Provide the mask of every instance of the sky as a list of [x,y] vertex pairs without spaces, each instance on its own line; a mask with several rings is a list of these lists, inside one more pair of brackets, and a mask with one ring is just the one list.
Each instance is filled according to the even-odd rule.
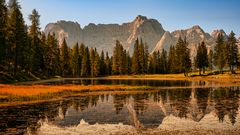
[[240,35],[240,0],[18,0],[22,8],[22,10],[26,23],[29,24],[28,16],[34,8],[37,10],[41,16],[40,20],[42,31],[49,22],[55,22],[59,20],[64,20],[78,22],[82,28],[90,23],[100,24],[99,23],[105,24],[114,23],[121,24],[125,22],[129,22],[134,20],[137,15],[141,15],[156,19],[161,23],[164,29],[171,32],[175,30],[182,29],[190,28],[194,25],[200,25],[203,30],[210,33],[216,29],[224,29],[227,34],[228,34],[233,30],[239,38]]

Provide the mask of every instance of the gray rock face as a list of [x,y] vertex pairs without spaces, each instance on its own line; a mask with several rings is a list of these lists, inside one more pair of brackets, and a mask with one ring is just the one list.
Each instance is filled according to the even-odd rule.
[[82,40],[82,30],[80,26],[76,21],[76,23],[69,21],[59,21],[55,23],[49,23],[45,28],[44,32],[47,36],[50,32],[52,34],[54,33],[56,37],[59,41],[59,44],[60,46],[62,42],[65,37],[66,41],[71,48],[77,42]]
[[153,48],[152,52],[159,51],[161,51],[163,49],[168,51],[172,45],[174,46],[176,44],[177,40],[172,34],[171,36],[171,33],[167,31],[166,31],[162,37],[158,42],[154,49]]
[[[197,46],[203,41],[205,42],[208,49],[209,50],[214,48],[217,37],[220,33],[227,39],[227,35],[222,29],[218,30],[214,30],[211,35],[205,32],[200,26],[196,25],[190,28],[183,30],[176,30],[171,33],[164,30],[162,26],[157,20],[153,19],[148,19],[147,17],[138,15],[133,21],[128,23],[118,24],[95,24],[91,23],[82,29],[78,23],[71,22],[67,21],[59,21],[55,23],[51,23],[47,25],[44,31],[46,35],[50,33],[54,33],[59,40],[60,45],[65,37],[66,38],[67,44],[71,47],[78,42],[79,44],[83,42],[86,46],[95,48],[96,47],[99,52],[102,50],[112,55],[113,49],[115,45],[116,40],[118,40],[123,44],[124,48],[132,54],[134,46],[134,43],[137,38],[142,38],[144,42],[148,44],[149,48],[149,52],[160,51],[164,49],[168,52],[171,45],[175,45],[179,37],[186,38],[189,44],[190,53],[192,59],[196,56]],[[240,39],[238,39],[238,44],[240,47]]]
[[123,44],[124,48],[132,52],[134,43],[137,38],[142,38],[144,42],[148,43],[149,49],[150,51],[154,48],[158,41],[163,35],[165,31],[162,26],[157,20],[153,19],[149,19],[146,17],[138,15],[133,22],[125,23],[121,24],[123,25],[115,24],[98,24],[98,25],[91,23],[82,29],[78,23],[69,22],[63,21],[59,21],[56,23],[51,23],[47,25],[44,31],[46,35],[50,33],[55,33],[57,38],[59,39],[59,43],[60,45],[65,37],[68,45],[68,46],[72,47],[76,43],[83,43],[87,46],[97,48],[99,52],[100,50],[108,51],[111,56],[111,54],[115,45],[116,40],[119,40]]
[[223,31],[225,30],[222,29],[218,30],[214,30],[211,34],[211,36],[215,39],[217,39],[218,35],[221,34],[222,34],[225,39],[227,39],[227,34]]

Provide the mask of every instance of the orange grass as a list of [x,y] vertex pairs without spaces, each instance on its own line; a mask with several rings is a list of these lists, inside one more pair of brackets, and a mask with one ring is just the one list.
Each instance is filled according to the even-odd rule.
[[54,93],[61,92],[67,90],[76,91],[91,90],[95,91],[96,90],[111,90],[128,89],[145,88],[144,86],[133,86],[115,85],[89,85],[85,86],[81,85],[66,85],[56,86],[50,85],[52,86],[46,85],[30,85],[32,86],[26,85],[20,85],[22,86],[15,85],[17,86],[12,85],[8,85],[0,84],[0,95],[5,95],[5,94],[9,95],[22,96],[33,96],[43,94]]

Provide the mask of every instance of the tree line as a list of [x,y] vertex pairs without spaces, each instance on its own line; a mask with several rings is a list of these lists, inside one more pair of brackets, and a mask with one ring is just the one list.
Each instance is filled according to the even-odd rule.
[[47,78],[56,76],[71,77],[91,77],[113,75],[144,74],[157,74],[180,73],[184,73],[185,76],[188,76],[190,71],[194,68],[198,68],[200,75],[207,69],[213,70],[215,66],[222,72],[227,65],[233,74],[239,62],[238,55],[238,50],[235,35],[232,31],[226,40],[220,33],[218,36],[214,50],[208,50],[204,41],[198,45],[196,57],[191,61],[190,52],[186,38],[179,38],[176,44],[171,46],[169,51],[164,50],[149,53],[147,44],[141,39],[137,39],[134,44],[134,48],[132,56],[129,53],[117,39],[113,52],[113,55],[109,57],[108,52],[103,52],[99,53],[96,48],[89,48],[81,42],[80,46],[77,42],[72,48],[69,48],[65,39],[59,47],[59,42],[54,33],[46,35],[40,31],[40,14],[34,9],[29,16],[31,23],[30,27],[26,25],[21,12],[21,8],[17,0],[10,0],[7,7],[5,0],[0,0],[0,71],[4,71],[13,76],[17,76],[21,73],[30,74],[40,76]]

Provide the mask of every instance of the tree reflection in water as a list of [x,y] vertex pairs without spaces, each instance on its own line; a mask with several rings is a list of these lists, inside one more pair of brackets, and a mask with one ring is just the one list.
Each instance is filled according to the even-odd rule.
[[23,134],[30,130],[33,134],[39,127],[39,120],[47,118],[49,121],[61,126],[79,125],[80,120],[83,119],[91,124],[100,123],[122,123],[128,125],[132,125],[138,128],[154,128],[160,125],[165,117],[172,115],[176,117],[184,118],[199,122],[204,118],[204,116],[213,112],[218,118],[221,124],[227,116],[233,126],[238,122],[236,118],[239,114],[239,87],[230,87],[226,88],[203,88],[185,89],[163,90],[152,92],[139,93],[115,94],[112,95],[106,94],[91,96],[71,97],[61,100],[35,104],[7,107],[0,107],[0,134]]

